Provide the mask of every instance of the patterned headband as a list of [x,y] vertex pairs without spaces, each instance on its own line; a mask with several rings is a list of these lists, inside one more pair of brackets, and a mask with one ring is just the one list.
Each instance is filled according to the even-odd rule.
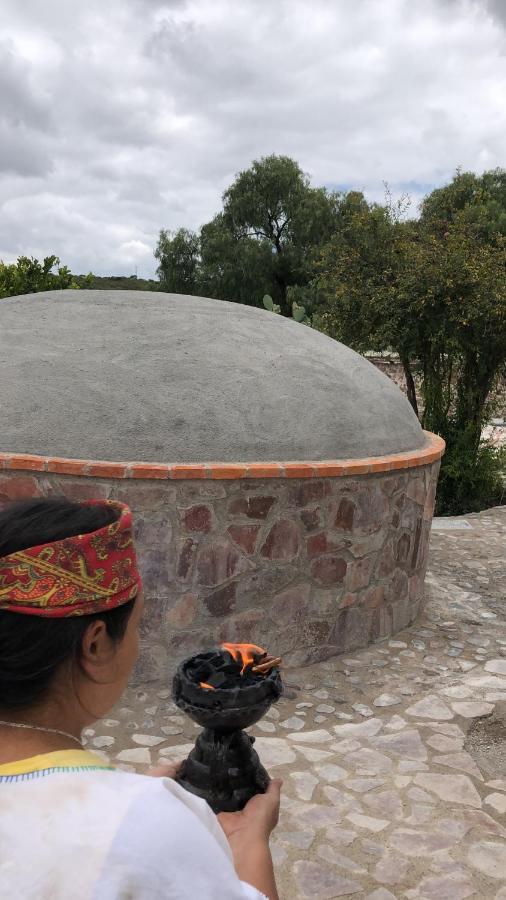
[[138,570],[132,532],[132,515],[127,505],[116,501],[87,501],[83,506],[92,505],[110,507],[119,514],[116,520],[94,532],[73,536],[12,553],[0,558],[0,609],[25,614],[46,617],[68,617],[106,611],[119,606],[134,598],[141,590],[142,584]]

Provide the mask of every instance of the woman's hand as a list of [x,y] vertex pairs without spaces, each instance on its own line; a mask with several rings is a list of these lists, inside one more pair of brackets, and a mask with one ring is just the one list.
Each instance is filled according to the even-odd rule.
[[182,761],[171,763],[160,764],[157,766],[150,768],[145,774],[152,777],[165,777],[175,779],[182,765]]
[[219,814],[217,818],[229,842],[237,874],[241,880],[253,886],[270,900],[279,900],[275,880],[269,844],[269,836],[277,824],[279,815],[281,779],[271,781],[265,794],[256,795],[249,801],[241,812]]
[[242,811],[233,813],[220,813],[217,818],[231,846],[243,842],[251,844],[260,841],[267,842],[270,834],[277,824],[279,816],[280,794],[282,783],[281,779],[276,779],[271,781],[265,794],[255,795],[246,805]]

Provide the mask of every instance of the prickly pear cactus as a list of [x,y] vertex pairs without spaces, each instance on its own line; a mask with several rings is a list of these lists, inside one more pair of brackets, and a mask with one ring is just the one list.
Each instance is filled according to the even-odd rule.
[[266,309],[271,312],[280,313],[280,306],[277,304],[275,304],[271,296],[267,294],[263,298],[263,304]]

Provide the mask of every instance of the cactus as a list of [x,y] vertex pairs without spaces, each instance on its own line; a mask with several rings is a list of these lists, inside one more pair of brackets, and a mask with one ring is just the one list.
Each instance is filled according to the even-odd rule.
[[269,311],[279,314],[281,309],[279,305],[274,303],[273,299],[270,295],[266,294],[263,298],[263,304],[265,308]]
[[305,308],[304,306],[298,305],[295,301],[292,305],[292,316],[294,320],[300,323],[307,319]]
[[[305,307],[294,301],[292,304],[292,317],[296,322],[311,326],[311,319],[307,316]],[[279,305],[275,303],[270,295],[266,294],[263,298],[263,304],[266,310],[279,314],[281,310]]]

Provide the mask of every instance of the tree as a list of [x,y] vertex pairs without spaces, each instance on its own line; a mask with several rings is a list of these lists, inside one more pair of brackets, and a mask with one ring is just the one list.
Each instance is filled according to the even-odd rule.
[[154,255],[159,261],[157,272],[160,282],[160,288],[165,291],[186,294],[193,294],[197,292],[197,276],[199,263],[200,245],[199,237],[196,233],[181,227],[177,232],[170,232],[162,229]]
[[79,287],[73,280],[73,276],[68,268],[60,265],[58,256],[52,255],[44,258],[42,263],[35,259],[24,256],[19,257],[16,263],[6,264],[0,261],[0,298],[44,291]]
[[172,233],[162,230],[155,253],[159,263],[158,272],[162,289],[184,293],[202,293],[208,296],[260,306],[265,293],[272,295],[284,315],[291,315],[293,299],[289,290],[308,287],[315,272],[314,266],[321,244],[328,240],[337,223],[337,197],[320,188],[313,188],[297,163],[285,156],[269,156],[253,162],[250,168],[240,173],[223,195],[223,210],[202,227],[198,235],[185,229]]
[[263,295],[271,288],[271,253],[266,244],[249,237],[239,239],[227,225],[222,212],[209,223],[202,227],[200,234],[201,257],[198,282],[203,295],[219,299],[237,302],[260,307]]
[[272,155],[253,162],[250,168],[240,173],[224,194],[223,222],[239,243],[254,240],[263,248],[265,262],[269,261],[270,293],[281,309],[283,315],[291,316],[291,304],[288,297],[289,285],[307,285],[314,272],[314,262],[319,248],[330,236],[336,224],[336,199],[322,188],[312,188],[307,177],[296,162],[288,157]]
[[339,334],[340,340],[362,352],[375,348],[396,348],[404,369],[408,398],[418,416],[418,408],[412,362],[414,355],[415,337],[405,300],[393,295],[404,262],[405,242],[409,240],[413,225],[402,220],[403,204],[384,206],[367,203],[362,194],[344,196],[340,205],[340,226],[321,254],[318,284],[320,291],[320,312],[322,329]]
[[466,221],[473,230],[475,238],[485,243],[494,243],[498,236],[506,236],[506,170],[497,168],[478,176],[473,173],[463,173],[458,171],[450,184],[432,191],[423,201],[421,207],[421,221],[431,230],[442,235],[455,220]]
[[441,471],[439,498],[440,508],[452,513],[477,508],[492,498],[497,487],[497,467],[488,448],[481,441],[482,430],[489,414],[489,399],[494,384],[506,362],[506,242],[497,232],[489,242],[477,237],[486,233],[485,208],[471,214],[465,205],[445,219],[445,232],[432,219],[406,222],[390,208],[373,206],[356,210],[345,229],[335,235],[322,254],[320,287],[325,297],[323,320],[327,331],[360,351],[376,346],[397,351],[405,367],[411,403],[418,413],[414,384],[408,381],[416,363],[420,364],[423,407],[420,416],[423,427],[442,435],[448,444]]

